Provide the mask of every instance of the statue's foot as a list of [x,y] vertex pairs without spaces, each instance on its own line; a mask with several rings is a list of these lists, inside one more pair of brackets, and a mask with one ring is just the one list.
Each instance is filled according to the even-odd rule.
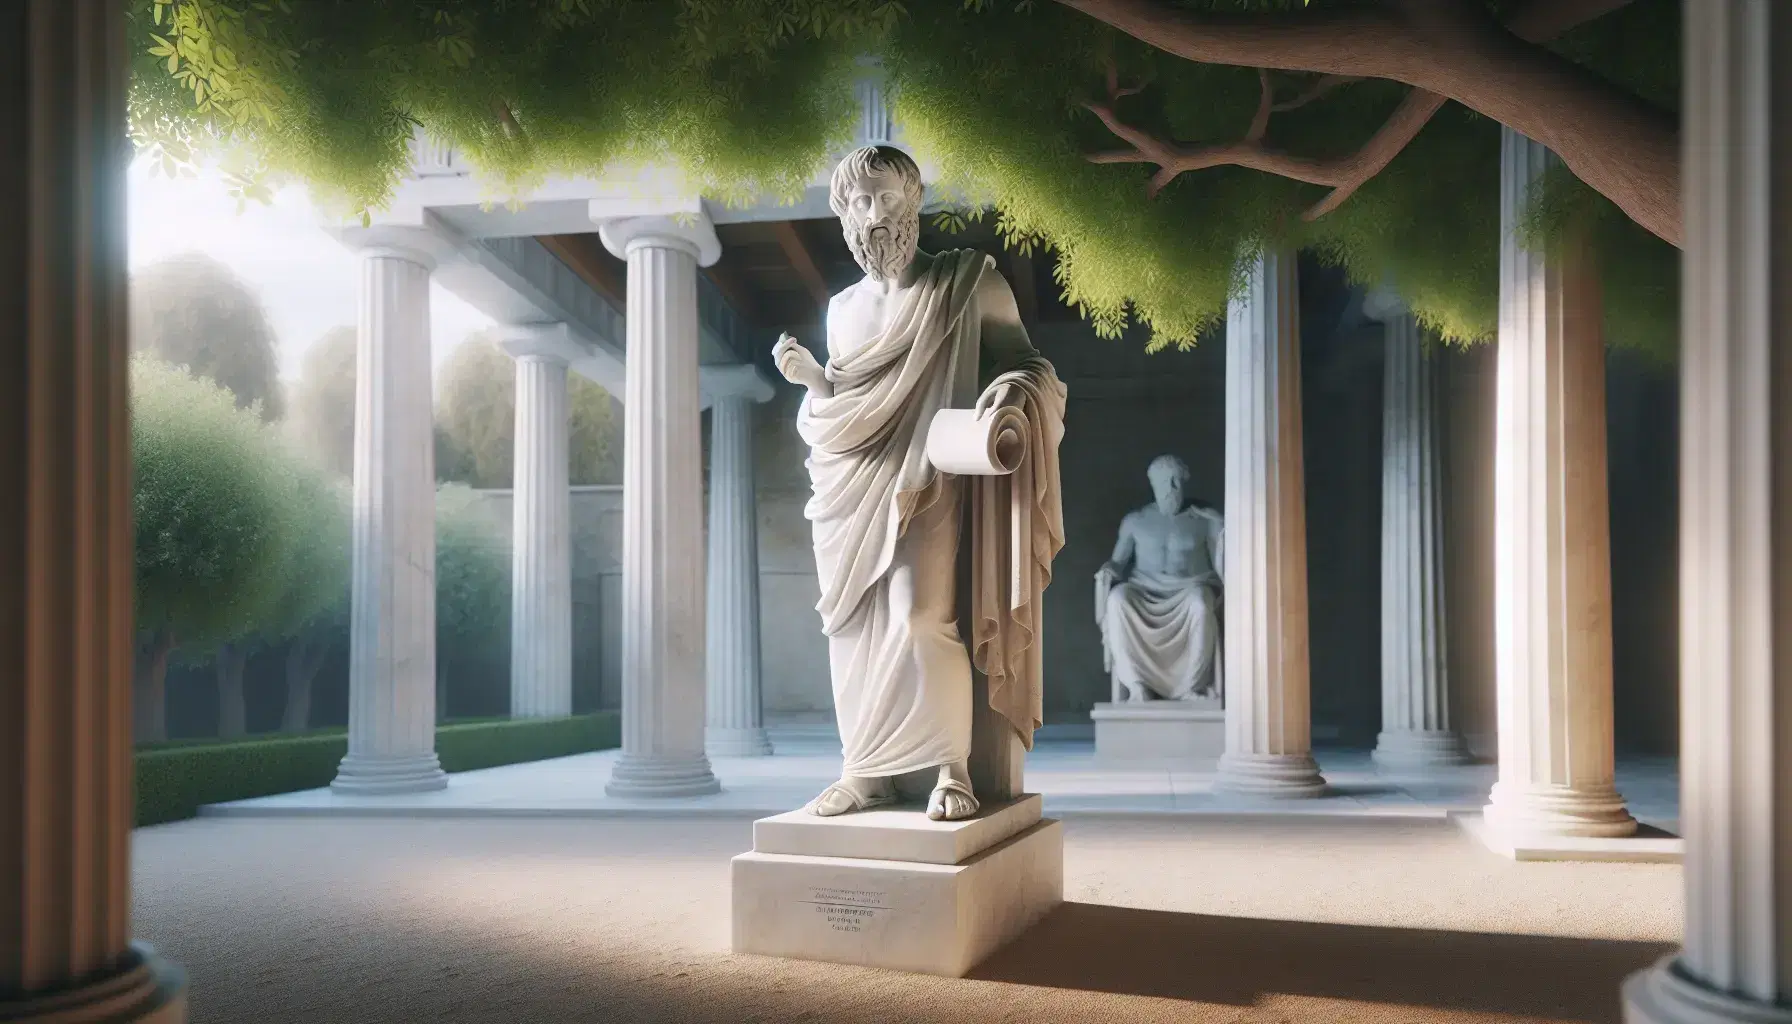
[[897,796],[893,781],[887,777],[873,778],[860,778],[848,776],[831,785],[807,805],[806,810],[818,816],[834,816],[846,813],[860,811],[895,802]]
[[1125,690],[1125,703],[1144,703],[1148,698],[1144,685],[1121,683]]
[[979,810],[980,804],[967,784],[955,778],[943,777],[930,795],[927,810],[928,817],[933,820],[960,820],[971,817]]

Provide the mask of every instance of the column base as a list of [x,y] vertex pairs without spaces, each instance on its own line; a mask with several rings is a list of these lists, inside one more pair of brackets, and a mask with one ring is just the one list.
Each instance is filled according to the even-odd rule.
[[158,957],[148,945],[133,942],[121,967],[105,978],[75,987],[34,994],[17,999],[0,998],[0,1020],[25,1024],[181,1024],[187,1020],[186,979],[182,969]]
[[389,757],[349,754],[340,761],[338,774],[331,784],[331,790],[340,793],[358,795],[404,794],[445,789],[449,779],[441,768],[437,755],[432,752],[423,756]]
[[1565,787],[1515,787],[1501,781],[1493,786],[1483,816],[1487,827],[1514,838],[1534,837],[1621,838],[1635,835],[1638,826],[1615,788],[1608,786],[1597,789],[1572,789]]
[[1677,957],[1669,956],[1653,967],[1632,975],[1623,982],[1621,990],[1624,1024],[1792,1024],[1792,1007],[1757,1002],[1714,990],[1693,979],[1678,965]]
[[1214,792],[1266,798],[1309,798],[1323,795],[1328,787],[1315,761],[1309,754],[1243,754],[1228,752],[1219,757],[1218,774],[1213,784]]
[[607,796],[622,798],[660,798],[710,795],[721,792],[720,783],[713,774],[706,756],[682,757],[648,756],[624,752],[612,768],[611,779],[604,789]]
[[1381,731],[1372,754],[1373,761],[1382,768],[1395,771],[1411,771],[1470,764],[1473,760],[1461,735],[1453,731],[1398,731]]
[[707,757],[755,757],[772,755],[773,750],[764,727],[755,726],[742,728],[728,727],[707,727],[705,734],[705,749]]

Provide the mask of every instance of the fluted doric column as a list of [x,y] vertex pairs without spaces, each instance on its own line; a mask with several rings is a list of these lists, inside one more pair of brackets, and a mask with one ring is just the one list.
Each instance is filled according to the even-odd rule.
[[1792,657],[1792,637],[1785,625],[1792,603],[1792,319],[1792,180],[1782,170],[1792,130],[1792,12],[1777,0],[1697,0],[1686,8],[1683,123],[1685,237],[1681,345],[1680,583],[1681,659],[1680,827],[1684,838],[1684,948],[1675,956],[1630,978],[1623,988],[1627,1024],[1792,1024]]
[[1615,787],[1609,527],[1604,387],[1603,306],[1596,271],[1584,240],[1570,239],[1553,255],[1525,247],[1518,235],[1530,190],[1556,158],[1547,149],[1509,128],[1502,128],[1500,304],[1497,362],[1495,481],[1495,605],[1498,777],[1484,815],[1488,828],[1505,837],[1623,837],[1637,828]]
[[177,1022],[185,1020],[184,977],[131,938],[133,551],[126,317],[125,92],[129,64],[121,4],[25,0],[0,14],[0,61],[9,71],[0,85],[0,119],[13,148],[0,168],[0,475],[0,1020],[23,1022]]
[[572,712],[572,627],[568,371],[580,352],[563,323],[506,327],[502,344],[515,360],[515,413],[512,520],[511,716],[516,718],[564,716]]
[[1390,289],[1373,292],[1364,310],[1385,325],[1381,562],[1382,725],[1373,758],[1387,769],[1408,771],[1468,762],[1467,748],[1451,720],[1448,689],[1442,461],[1436,359],[1415,319]]
[[431,227],[377,226],[343,233],[343,239],[361,252],[353,493],[348,751],[331,786],[338,792],[374,794],[436,790],[448,784],[434,749],[436,717],[435,490],[429,284],[433,268],[453,250]]
[[622,663],[622,750],[606,790],[612,796],[690,796],[716,792],[720,788],[704,752],[704,562],[696,271],[719,258],[720,246],[709,221],[698,213],[691,218],[643,217],[606,222],[599,231],[607,250],[627,260]]
[[[772,396],[771,386],[749,365],[730,372],[727,390],[716,390],[710,408],[711,426],[708,543],[707,627],[707,718],[705,741],[708,756],[764,756],[773,752],[763,726],[762,705],[757,524],[753,447],[753,405]],[[725,379],[713,370],[710,376],[712,390],[721,388]]]
[[1218,765],[1217,789],[1259,796],[1307,797],[1322,794],[1326,785],[1311,754],[1307,581],[1296,253],[1276,250],[1259,256],[1251,267],[1246,291],[1230,303],[1226,331],[1226,417],[1224,577],[1225,582],[1224,657],[1226,749]]

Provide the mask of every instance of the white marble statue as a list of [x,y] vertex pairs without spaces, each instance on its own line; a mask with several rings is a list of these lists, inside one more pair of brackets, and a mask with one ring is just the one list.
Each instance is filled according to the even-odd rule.
[[1151,462],[1147,473],[1157,500],[1128,514],[1122,521],[1112,558],[1096,573],[1096,620],[1102,631],[1105,663],[1115,689],[1115,700],[1186,700],[1219,695],[1219,606],[1221,582],[1223,522],[1219,513],[1184,503],[1188,467],[1174,455],[1163,455]]
[[[988,676],[988,702],[1028,749],[1040,720],[1039,597],[1063,538],[1057,456],[1066,394],[1053,369],[1030,345],[1012,292],[988,256],[968,249],[930,254],[918,250],[923,183],[916,164],[898,149],[875,145],[848,154],[832,175],[830,202],[865,277],[831,299],[826,313],[826,367],[792,337],[781,337],[772,356],[783,377],[808,389],[797,416],[814,492],[804,513],[811,520],[844,766],[843,776],[807,805],[823,817],[894,802],[897,775],[938,769],[926,810],[931,819],[961,820],[979,809],[969,770],[973,729],[973,665]],[[960,528],[969,502],[969,592],[959,593]],[[988,465],[976,469],[977,457],[955,457],[988,441]],[[971,652],[960,633],[960,612],[970,602]]]

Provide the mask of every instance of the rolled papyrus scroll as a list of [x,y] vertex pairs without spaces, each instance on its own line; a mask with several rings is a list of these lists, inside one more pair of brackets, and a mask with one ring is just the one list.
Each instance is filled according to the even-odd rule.
[[929,427],[926,451],[929,460],[938,471],[966,476],[993,476],[1013,473],[1020,465],[1027,449],[1029,424],[1021,410],[1012,406],[986,411],[980,415],[971,409],[943,409],[936,413]]

